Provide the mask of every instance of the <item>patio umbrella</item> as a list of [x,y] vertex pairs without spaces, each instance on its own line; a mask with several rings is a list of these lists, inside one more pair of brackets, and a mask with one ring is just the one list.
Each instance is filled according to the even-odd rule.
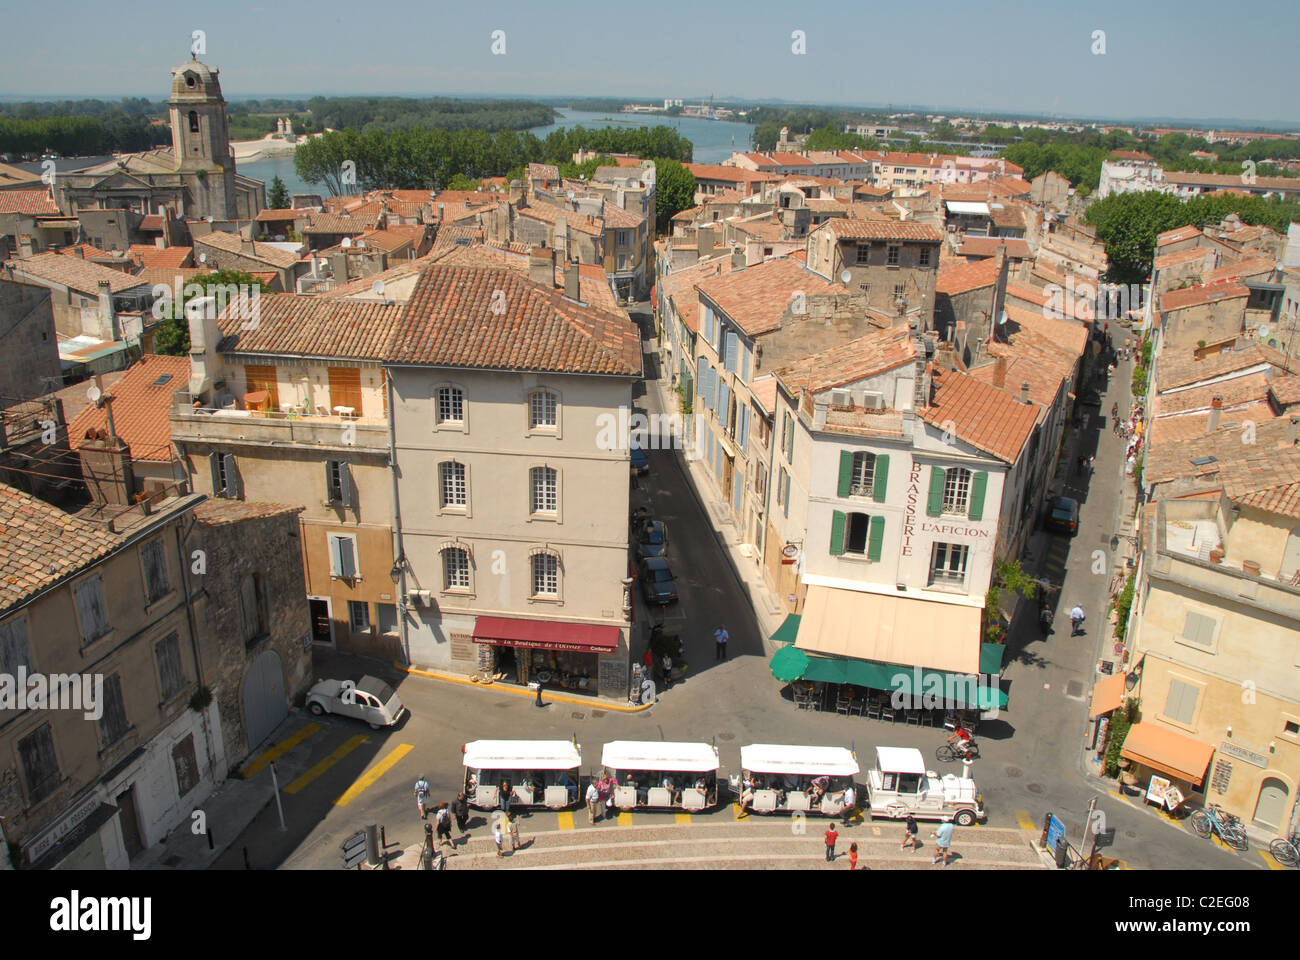
[[783,647],[774,654],[769,665],[772,675],[779,681],[788,683],[801,678],[804,674],[809,664],[809,658],[807,654],[791,645]]

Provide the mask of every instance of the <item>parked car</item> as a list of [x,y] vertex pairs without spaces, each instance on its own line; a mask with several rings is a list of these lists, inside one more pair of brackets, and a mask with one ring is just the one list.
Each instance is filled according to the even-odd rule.
[[649,472],[649,467],[648,458],[644,450],[638,445],[634,443],[630,448],[630,462],[633,475],[642,475]]
[[400,698],[389,684],[368,674],[358,682],[334,680],[322,680],[315,684],[306,694],[306,706],[313,715],[320,716],[326,713],[335,714],[365,721],[374,729],[396,724],[406,709]]
[[659,556],[642,560],[640,566],[640,583],[646,603],[664,605],[678,601],[678,593],[673,575],[665,558]]
[[1079,517],[1079,507],[1076,500],[1066,497],[1056,497],[1049,504],[1044,523],[1045,528],[1072,535],[1077,532]]
[[666,524],[660,521],[648,521],[640,525],[637,534],[637,553],[638,559],[645,559],[651,557],[665,557],[668,544],[668,536]]

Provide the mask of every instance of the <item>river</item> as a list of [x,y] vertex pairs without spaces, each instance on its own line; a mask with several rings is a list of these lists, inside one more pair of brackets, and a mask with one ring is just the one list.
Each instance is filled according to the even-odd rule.
[[[561,118],[550,125],[534,128],[529,131],[540,138],[561,127],[596,127],[609,126],[623,128],[640,125],[651,126],[662,124],[671,126],[693,143],[693,161],[701,163],[719,163],[731,155],[734,150],[746,151],[750,145],[750,136],[754,128],[750,124],[694,118],[669,118],[656,115],[640,115],[560,109]],[[237,165],[240,174],[270,182],[277,175],[282,179],[290,193],[327,193],[325,184],[311,185],[301,180],[296,173],[292,156],[282,156]]]

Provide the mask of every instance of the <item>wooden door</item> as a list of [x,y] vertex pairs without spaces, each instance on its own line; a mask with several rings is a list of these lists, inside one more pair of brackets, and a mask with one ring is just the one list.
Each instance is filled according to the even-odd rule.
[[341,406],[352,408],[358,417],[362,414],[360,370],[356,368],[328,367],[330,395],[329,405],[332,414],[334,408]]

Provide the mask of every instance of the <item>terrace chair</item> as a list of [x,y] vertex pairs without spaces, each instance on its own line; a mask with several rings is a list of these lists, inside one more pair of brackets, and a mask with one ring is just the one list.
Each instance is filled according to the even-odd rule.
[[836,704],[836,713],[848,716],[852,705],[852,701],[850,698],[842,697],[837,697]]
[[910,725],[915,724],[919,726],[920,723],[919,710],[906,710],[904,713],[905,724]]
[[881,719],[882,705],[879,701],[870,701],[866,707],[866,717],[870,719]]
[[889,706],[882,705],[880,715],[880,719],[894,722],[896,718],[895,712],[893,708]]
[[922,712],[920,719],[921,725],[933,727],[935,723],[934,711],[927,710]]

